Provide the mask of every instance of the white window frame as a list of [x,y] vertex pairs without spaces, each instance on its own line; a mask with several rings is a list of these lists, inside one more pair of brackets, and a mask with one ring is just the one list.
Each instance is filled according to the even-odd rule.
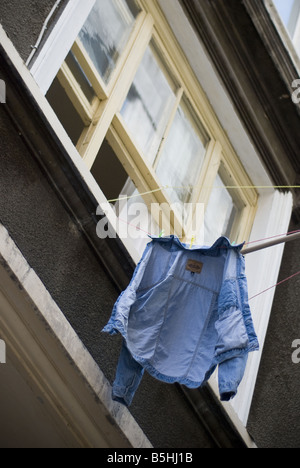
[[[240,160],[254,184],[258,186],[272,186],[272,182],[265,169],[260,158],[242,124],[223,85],[216,72],[212,62],[185,14],[179,0],[157,0],[173,31],[204,92],[209,100],[222,127],[226,132]],[[239,390],[239,394],[232,403],[224,403],[223,407],[240,430],[241,423],[244,428],[247,424],[268,325],[272,309],[274,296],[276,288],[260,296],[250,304],[257,334],[260,341],[261,351],[252,354],[249,360],[242,385]],[[249,241],[253,241],[288,232],[293,206],[292,193],[285,194],[272,189],[261,189],[259,193],[258,207]],[[284,247],[283,245],[246,256],[246,270],[249,286],[249,297],[253,296],[276,284],[279,275]],[[218,398],[218,390],[215,380],[210,384]],[[271,4],[271,0],[263,0],[267,6]]]
[[[58,78],[71,98],[76,94],[75,107],[87,125],[77,144],[77,148],[89,169],[93,165],[103,141],[108,137],[111,145],[115,147],[117,155],[141,194],[155,190],[155,196],[147,196],[146,204],[159,203],[164,206],[171,205],[171,200],[166,190],[157,191],[161,185],[154,168],[148,164],[144,156],[132,139],[119,112],[133,81],[134,77],[147,48],[152,40],[162,56],[166,70],[170,70],[170,78],[177,83],[177,93],[176,110],[183,97],[190,105],[197,121],[202,125],[210,140],[203,165],[192,201],[207,204],[214,184],[214,180],[222,160],[225,162],[237,185],[252,185],[250,180],[236,158],[234,150],[229,145],[223,150],[222,146],[214,136],[217,125],[213,117],[206,123],[206,115],[213,115],[213,111],[206,101],[193,77],[189,67],[177,46],[167,25],[156,6],[142,0],[137,0],[141,8],[141,12],[138,16],[133,31],[108,84],[104,84],[88,55],[77,37],[72,49],[93,86],[98,98],[98,108],[95,113],[89,112],[90,106],[83,93],[72,79],[72,75],[65,62],[59,71]],[[255,190],[248,196],[242,189],[237,191],[238,196],[246,207],[240,215],[240,224],[247,219],[246,229],[240,231],[237,240],[249,237],[251,225],[255,215],[257,198]],[[190,213],[188,222],[184,226],[175,211],[173,215],[174,222],[172,227],[189,243],[193,235],[191,230],[193,213]],[[166,212],[166,223],[160,227],[169,232],[169,217]],[[176,112],[174,112],[168,125],[168,131]],[[154,219],[159,225],[159,213]],[[163,30],[165,37],[161,37]]]
[[45,44],[38,55],[37,58],[30,69],[31,73],[42,92],[45,95],[58,72],[62,64],[65,59],[84,24],[94,5],[96,0],[69,0],[69,1],[62,14],[56,24]]
[[[260,347],[260,352],[252,353],[249,357],[249,362],[238,394],[231,404],[241,420],[246,426],[251,406],[252,399],[255,388],[256,380],[262,355],[269,322],[271,315],[276,288],[274,288],[250,301],[250,306],[252,313],[255,329],[258,336]],[[280,193],[278,190],[260,197],[257,215],[254,223],[250,241],[271,237],[277,234],[283,234],[288,232],[293,206],[293,197],[291,193]],[[250,254],[246,256],[246,268],[248,280],[249,294],[250,298],[277,284],[285,245],[281,245]]]

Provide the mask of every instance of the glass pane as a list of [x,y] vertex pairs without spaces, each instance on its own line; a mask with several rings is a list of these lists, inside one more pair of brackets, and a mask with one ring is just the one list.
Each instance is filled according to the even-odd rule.
[[128,175],[113,149],[105,138],[91,169],[92,174],[99,185],[107,200],[111,200],[119,198],[119,196],[128,178]]
[[152,165],[154,161],[164,133],[174,104],[176,100],[175,94],[164,73],[153,48],[149,47],[146,52],[124,104],[121,113],[133,138],[148,160]]
[[108,83],[111,75],[116,65],[118,60],[124,49],[132,31],[139,9],[133,0],[96,0],[96,3],[79,35],[79,37],[90,57],[104,81]]
[[300,11],[300,0],[272,0],[276,8],[291,37],[293,38],[299,17]]
[[65,90],[57,78],[53,82],[46,95],[47,98],[58,118],[61,122],[73,143],[76,146],[79,139],[83,131],[84,131],[85,125],[80,116],[77,112],[73,104],[66,93]]
[[80,86],[86,97],[91,104],[92,102],[95,97],[96,96],[92,86],[85,73],[75,56],[72,51],[67,55],[66,62],[76,80]]
[[142,255],[143,252],[146,246],[150,241],[149,235],[158,236],[160,232],[160,228],[152,217],[147,206],[136,187],[129,177],[123,188],[119,197],[130,197],[126,200],[121,200],[117,203],[115,208],[120,222],[121,232],[126,233],[126,236],[130,237],[134,242],[135,249]]
[[199,174],[204,158],[208,141],[206,137],[201,138],[199,134],[195,129],[182,107],[179,107],[177,112],[169,135],[167,140],[156,171],[162,185],[172,187],[168,192],[171,198],[174,203],[189,203],[193,190],[198,180]]
[[118,231],[121,238],[128,238],[132,239],[136,250],[142,255],[146,244],[150,241],[149,234],[154,235],[159,235],[159,228],[152,217],[144,201],[136,187],[128,175],[108,141],[105,139],[100,149],[91,171],[96,181],[99,185],[107,200],[119,200],[112,203],[119,221],[118,225],[119,227]]
[[211,244],[216,241],[219,237],[224,236],[229,238],[231,233],[236,216],[238,213],[238,208],[222,180],[220,175],[218,175],[215,182],[214,186],[205,214],[205,244]]

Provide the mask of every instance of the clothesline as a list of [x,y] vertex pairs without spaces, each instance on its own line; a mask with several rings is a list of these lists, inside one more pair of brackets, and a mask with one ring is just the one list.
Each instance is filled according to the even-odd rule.
[[245,245],[249,245],[260,242],[264,242],[272,239],[279,238],[287,236],[294,234],[300,233],[300,230],[297,230],[286,233],[280,234],[265,238],[253,241],[251,241],[245,244]]
[[262,295],[271,290],[276,288],[276,287],[281,285],[300,275],[300,271],[293,275],[281,281],[275,285],[269,288],[254,296],[249,299],[249,301],[250,301]]
[[[253,247],[247,248],[242,250],[242,254],[245,255],[252,253],[271,247],[278,245],[282,243],[287,243],[296,240],[300,239],[300,231],[295,231],[292,233],[287,233],[286,235],[282,236],[275,236],[265,239],[268,242],[265,242],[260,245]],[[249,243],[245,245],[248,245],[252,242]],[[257,242],[259,241],[254,241]]]
[[[188,191],[200,188],[199,186],[169,186],[168,185],[152,190],[127,196],[125,195],[114,199],[108,200],[108,203],[115,203],[121,201],[130,200],[134,198],[138,198],[143,196],[152,194],[166,190],[188,190]],[[246,185],[242,186],[230,185],[226,186],[201,186],[202,188],[225,189],[229,190],[244,189],[242,190],[251,189],[255,189],[259,190],[268,189],[275,189],[279,190],[290,189],[300,189],[299,185],[288,186],[280,185],[282,186],[268,185]]]
[[[262,239],[251,241],[245,244],[245,246],[256,244],[262,241],[262,244],[258,246],[248,247],[242,251],[242,254],[245,255],[252,253],[284,243],[290,242],[294,240],[300,239],[300,230],[295,230],[297,231],[292,231],[285,234],[281,234]],[[284,283],[300,275],[300,270],[299,272],[274,285],[249,299],[250,301],[254,299]],[[125,200],[160,191],[164,189],[169,189],[173,187],[166,186],[156,190],[147,192],[129,197],[123,197],[114,200],[110,200],[109,203]],[[251,186],[251,188],[294,188],[300,188],[300,186],[263,186],[257,187]],[[134,227],[134,228],[151,236],[152,235],[143,229],[128,222],[120,218],[120,221],[124,222],[130,226]],[[226,187],[217,187],[220,188],[229,188],[227,189],[241,188],[236,186],[228,186]],[[244,187],[242,188],[250,188],[250,186]],[[189,187],[190,190],[193,187]],[[192,240],[191,247],[193,244]],[[181,187],[182,189],[185,187]]]
[[[295,240],[300,239],[300,230],[295,230],[297,231],[292,231],[285,234],[281,234],[249,242],[244,245],[248,245],[255,244],[259,242],[265,242],[265,243],[257,247],[253,247],[243,250],[242,253],[244,255],[277,245]],[[287,282],[300,275],[300,271],[265,290],[257,294],[249,299],[249,302],[256,298],[277,287]],[[121,221],[136,229],[141,231],[151,236],[151,234],[144,230],[120,218],[120,222]],[[267,243],[266,241],[271,241]]]
[[[281,234],[261,239],[252,241],[245,243],[245,246],[262,242],[269,241],[275,239],[280,239],[275,241],[266,243],[260,246],[248,248],[243,250],[241,254],[245,255],[270,247],[283,243],[289,242],[295,240],[300,239],[300,230],[295,230],[297,231],[293,231],[283,234]],[[121,218],[118,219],[123,222],[139,231],[143,232],[152,238],[152,234],[145,230]]]

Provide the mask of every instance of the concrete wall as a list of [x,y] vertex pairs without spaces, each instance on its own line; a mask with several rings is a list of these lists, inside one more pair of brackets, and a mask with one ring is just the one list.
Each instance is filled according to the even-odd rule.
[[[277,288],[274,304],[264,349],[251,411],[248,428],[260,448],[300,448],[300,364],[292,363],[292,353],[297,350],[291,348],[294,340],[300,339],[300,277],[296,277]],[[279,281],[283,280],[298,272],[300,264],[299,240],[286,245]],[[300,229],[300,224],[292,223],[290,230]]]
[[[113,382],[121,345],[120,337],[110,337],[100,332],[111,315],[113,306],[120,292],[88,242],[74,221],[33,155],[22,135],[5,111],[5,105],[0,106],[0,220],[30,265],[40,278],[109,381]],[[162,384],[146,374],[131,408],[132,414],[151,442],[155,447],[172,448],[215,447],[214,443],[178,386]],[[1,5],[0,22],[22,58],[26,61],[31,51],[31,45],[35,44],[45,20],[56,0],[12,0]],[[68,1],[64,0],[54,18],[55,22]]]
[[[32,46],[34,46],[40,34],[43,24],[55,3],[55,0],[12,0],[6,1],[2,0],[0,3],[0,22],[18,51],[25,62],[32,51]],[[62,11],[68,2],[68,0],[63,0],[55,13],[52,20],[49,24],[45,37],[46,38],[50,31],[54,21],[56,21]]]
[[[119,295],[119,291],[96,256],[55,191],[26,144],[20,131],[16,129],[5,110],[5,105],[0,105],[0,220],[7,230],[30,265],[36,272],[83,342],[109,381],[113,381],[121,344],[120,339],[102,334],[101,330],[110,317],[113,305]],[[151,442],[155,447],[174,448],[212,447],[215,446],[178,387],[161,383],[146,375],[134,401],[131,412]]]
[[[108,379],[113,382],[120,346],[120,339],[101,334],[101,330],[109,318],[114,303],[120,292],[111,280],[54,190],[5,112],[4,106],[0,106],[0,219],[32,267],[37,273]],[[259,447],[300,447],[300,365],[291,363],[292,341],[300,338],[299,277],[277,288],[272,316],[264,351],[248,427]],[[177,387],[163,384],[146,375],[130,410],[155,447],[172,448],[213,447],[214,444]],[[1,1],[0,21],[22,58],[26,60],[30,54],[32,45],[36,42],[44,22],[56,0],[11,0],[7,2]],[[299,269],[298,242],[287,245],[281,273],[282,280]],[[56,20],[68,1],[64,0],[54,18]]]

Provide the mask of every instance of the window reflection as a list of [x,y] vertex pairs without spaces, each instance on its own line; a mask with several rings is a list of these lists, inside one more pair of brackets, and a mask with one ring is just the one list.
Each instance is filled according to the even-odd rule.
[[178,109],[169,135],[163,152],[160,158],[156,171],[162,185],[170,186],[171,190],[168,191],[174,203],[186,203],[190,202],[194,187],[197,184],[200,171],[204,160],[208,140],[203,131],[203,136],[195,129],[191,119],[188,116],[188,111],[181,106]]
[[[117,202],[116,207],[117,214],[120,221],[126,229],[130,232],[131,236],[134,240],[135,249],[142,255],[143,252],[146,246],[150,241],[150,236],[158,236],[160,232],[160,228],[151,215],[144,200],[130,178],[129,177],[121,192],[120,197],[120,201]],[[126,199],[122,200],[123,196]]]
[[155,158],[176,98],[175,94],[161,67],[153,47],[149,47],[146,52],[142,61],[121,111],[122,116],[137,145],[143,152],[149,162],[153,163]]
[[108,140],[105,139],[100,149],[91,171],[93,176],[108,200],[118,200],[110,203],[112,203],[119,221],[119,234],[125,238],[128,237],[134,239],[134,245],[136,250],[142,255],[147,243],[150,241],[149,234],[158,236],[160,231],[158,226],[153,218],[151,217],[146,204],[139,192],[134,183],[129,177]]
[[72,51],[71,50],[66,58],[66,63],[71,71],[74,77],[78,83],[85,95],[89,102],[90,103],[92,103],[94,98],[96,97],[95,93],[91,84],[83,69]]
[[134,0],[96,0],[96,3],[79,35],[81,41],[103,80],[107,84],[116,65],[118,60],[124,49],[132,31],[139,10]]
[[223,236],[230,237],[235,220],[239,210],[237,205],[234,201],[232,196],[226,187],[220,175],[218,175],[215,181],[214,187],[205,213],[205,243],[210,244],[216,241],[219,237]]
[[279,14],[289,33],[292,39],[294,35],[297,25],[299,19],[300,9],[300,0],[272,0]]

